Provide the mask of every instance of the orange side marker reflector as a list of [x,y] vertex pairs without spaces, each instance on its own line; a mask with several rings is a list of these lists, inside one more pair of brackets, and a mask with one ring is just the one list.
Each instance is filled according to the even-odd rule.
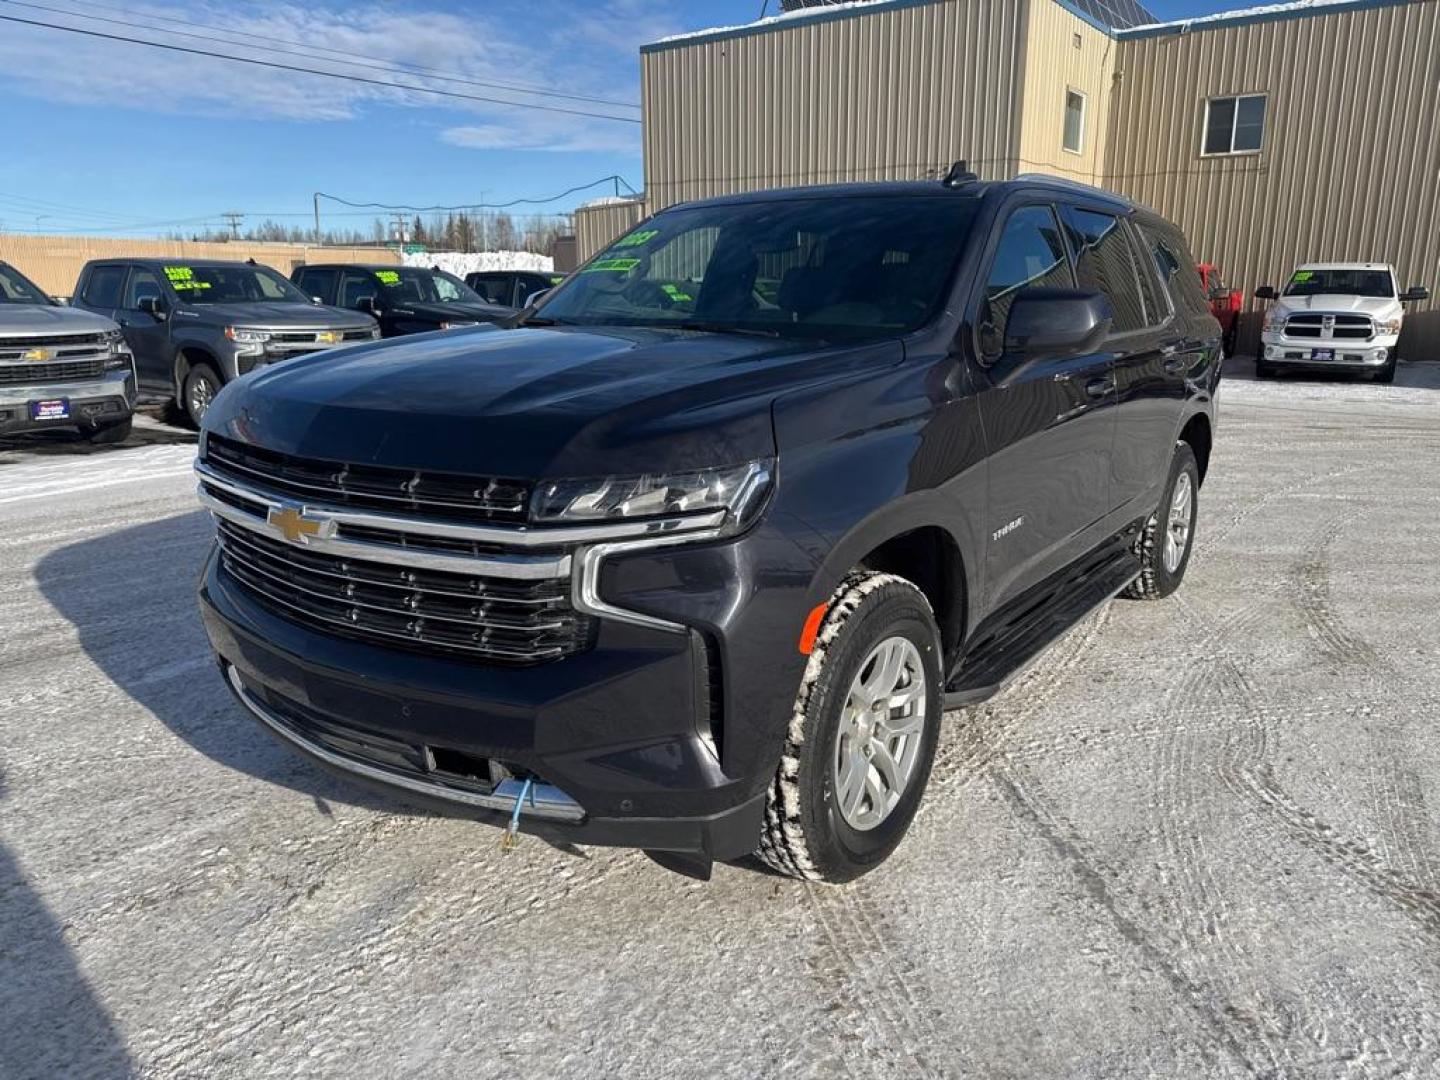
[[828,608],[828,604],[822,603],[813,609],[805,620],[799,640],[799,649],[800,653],[807,656],[811,654],[822,623]]

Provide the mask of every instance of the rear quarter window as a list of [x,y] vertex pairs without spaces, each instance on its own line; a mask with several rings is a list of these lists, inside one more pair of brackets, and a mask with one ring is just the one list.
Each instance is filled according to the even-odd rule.
[[[1188,313],[1200,315],[1209,313],[1210,306],[1204,283],[1195,260],[1184,239],[1176,230],[1163,228],[1147,223],[1139,226],[1139,232],[1159,275],[1177,306]],[[1218,273],[1212,279],[1213,287],[1222,288]]]
[[120,303],[120,295],[126,271],[125,266],[111,265],[93,267],[85,284],[81,299],[87,305],[102,308],[117,308]]

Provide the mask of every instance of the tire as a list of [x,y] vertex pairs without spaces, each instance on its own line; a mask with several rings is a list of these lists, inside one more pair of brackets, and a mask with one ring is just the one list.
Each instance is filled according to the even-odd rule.
[[99,426],[87,431],[82,431],[83,437],[93,445],[110,445],[122,443],[130,436],[133,424],[133,417],[127,417],[123,420]]
[[[757,857],[778,872],[805,880],[834,883],[852,880],[878,867],[900,843],[916,812],[932,768],[943,706],[940,635],[929,602],[913,584],[893,575],[859,570],[846,578],[834,594],[809,658],[795,703],[778,770],[770,787]],[[846,705],[890,681],[884,662],[897,656],[895,688],[914,692],[917,675],[923,674],[924,683],[903,706],[889,709],[884,722],[907,728],[876,741],[870,726],[881,712],[847,710]],[[873,764],[882,749],[894,768],[885,771]],[[885,773],[904,780],[897,787],[885,783]]]
[[1371,377],[1373,382],[1380,384],[1393,384],[1396,373],[1398,359],[1397,350],[1392,349],[1389,357],[1384,365],[1373,373]]
[[[1183,580],[1193,548],[1198,504],[1199,477],[1197,461],[1188,443],[1178,442],[1173,453],[1167,481],[1159,506],[1143,526],[1135,548],[1141,563],[1141,573],[1123,593],[1129,599],[1160,600],[1174,593]],[[1184,505],[1184,538],[1173,547],[1166,540],[1173,535],[1178,539],[1177,516]]]
[[213,399],[223,385],[218,375],[209,364],[197,363],[191,367],[185,378],[182,389],[181,407],[189,424],[198,429],[205,413]]

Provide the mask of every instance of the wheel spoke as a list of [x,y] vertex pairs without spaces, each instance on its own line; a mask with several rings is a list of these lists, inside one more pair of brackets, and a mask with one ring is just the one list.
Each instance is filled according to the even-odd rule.
[[904,786],[904,777],[899,764],[892,755],[888,746],[880,740],[876,739],[869,744],[870,754],[870,763],[880,775],[889,791],[898,794]]
[[837,801],[845,817],[852,818],[857,813],[864,794],[864,787],[869,769],[868,763],[858,749],[851,749],[844,757],[841,774],[838,779]]

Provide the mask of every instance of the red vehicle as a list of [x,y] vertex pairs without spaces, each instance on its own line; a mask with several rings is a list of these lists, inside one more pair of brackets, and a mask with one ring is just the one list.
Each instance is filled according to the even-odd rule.
[[1223,346],[1226,356],[1234,355],[1238,325],[1243,299],[1241,290],[1228,288],[1224,283],[1219,267],[1205,262],[1197,266],[1212,312],[1221,325],[1223,332]]

